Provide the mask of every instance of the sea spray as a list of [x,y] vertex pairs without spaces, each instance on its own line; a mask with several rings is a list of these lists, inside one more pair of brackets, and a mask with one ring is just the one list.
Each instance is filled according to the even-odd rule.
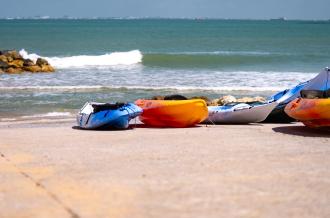
[[29,59],[33,61],[35,64],[37,60],[37,59],[41,57],[41,56],[38,55],[34,53],[30,54],[24,49],[21,49],[19,52],[20,55],[25,59]]

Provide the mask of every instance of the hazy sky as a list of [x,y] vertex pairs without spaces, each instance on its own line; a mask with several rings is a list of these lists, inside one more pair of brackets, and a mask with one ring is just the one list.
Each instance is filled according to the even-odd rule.
[[282,17],[290,19],[330,19],[330,0],[0,0],[1,9],[0,17],[11,17],[42,16],[61,17],[65,15],[75,17],[126,17],[130,16],[135,17],[199,17],[222,18],[229,18],[238,19],[242,18],[263,19]]

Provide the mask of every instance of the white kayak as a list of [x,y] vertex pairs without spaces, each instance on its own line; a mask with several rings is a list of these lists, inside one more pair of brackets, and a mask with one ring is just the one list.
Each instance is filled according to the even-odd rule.
[[203,123],[223,123],[234,124],[255,123],[264,121],[271,112],[278,104],[275,100],[274,102],[260,104],[258,105],[251,105],[244,103],[240,103],[235,105],[215,106],[208,106],[208,110],[209,116]]

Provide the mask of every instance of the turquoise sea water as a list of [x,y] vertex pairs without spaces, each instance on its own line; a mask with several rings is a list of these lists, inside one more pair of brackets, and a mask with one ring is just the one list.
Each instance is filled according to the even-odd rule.
[[179,93],[190,96],[197,95],[204,95],[214,98],[224,94],[268,96],[278,90],[289,87],[313,77],[323,68],[330,65],[330,22],[322,21],[285,21],[217,20],[144,19],[128,20],[112,19],[108,20],[0,20],[0,49],[24,49],[28,58],[33,53],[46,58],[58,71],[52,74],[44,74],[0,75],[0,117],[23,116],[38,114],[73,112],[89,100],[100,101],[132,101],[138,98],[173,93]]

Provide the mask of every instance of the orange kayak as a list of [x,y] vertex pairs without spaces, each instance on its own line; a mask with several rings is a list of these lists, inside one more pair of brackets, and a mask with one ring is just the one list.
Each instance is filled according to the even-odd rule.
[[285,111],[289,116],[302,122],[307,126],[316,128],[319,127],[330,127],[330,98],[319,99],[315,99],[297,98],[289,103],[285,108]]
[[207,118],[208,114],[208,110],[205,101],[201,99],[185,100],[149,100],[139,99],[134,103],[143,109],[143,113],[139,117],[142,122],[147,125],[157,127],[186,127],[193,126],[199,123]]

